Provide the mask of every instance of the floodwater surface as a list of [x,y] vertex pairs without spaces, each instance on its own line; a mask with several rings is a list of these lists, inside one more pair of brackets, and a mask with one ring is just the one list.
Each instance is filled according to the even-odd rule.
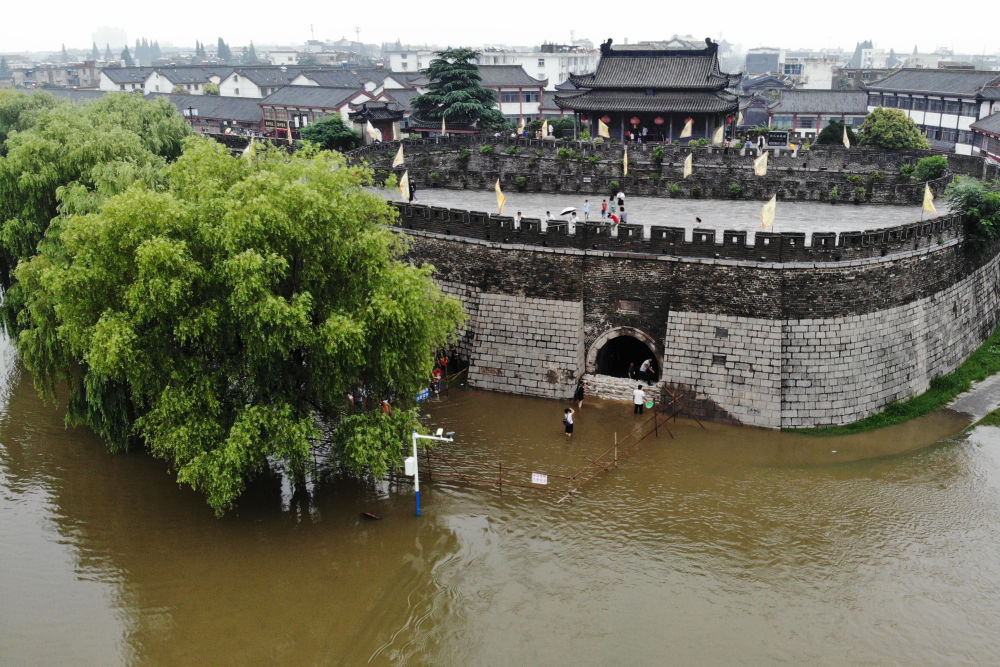
[[589,401],[577,415],[574,439],[562,436],[562,402],[458,390],[427,406],[427,424],[456,431],[455,442],[437,449],[439,455],[492,465],[503,461],[505,481],[530,484],[530,472],[549,473],[548,486],[495,488],[440,479],[448,469],[436,463],[434,481],[421,456],[422,516],[416,518],[411,484],[346,482],[322,471],[308,496],[294,496],[279,474],[257,482],[235,513],[217,521],[199,496],[177,485],[164,464],[140,453],[114,457],[86,429],[64,429],[62,408],[41,403],[7,347],[0,411],[0,658],[3,664],[725,664],[770,662],[939,664],[996,662],[1000,645],[1000,429],[985,427],[951,440],[966,425],[962,416],[944,412],[889,430],[847,438],[817,438],[677,420],[645,439],[614,467],[561,503],[568,480],[617,439],[624,448],[642,422],[626,403]]

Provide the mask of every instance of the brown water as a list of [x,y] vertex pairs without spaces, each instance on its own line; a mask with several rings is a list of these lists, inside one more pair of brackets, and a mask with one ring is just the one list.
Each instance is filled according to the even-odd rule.
[[[470,487],[422,478],[423,517],[414,517],[412,487],[317,480],[310,498],[292,498],[280,475],[257,484],[236,515],[216,521],[198,496],[177,486],[162,464],[141,454],[114,457],[84,430],[64,430],[60,408],[42,404],[7,352],[0,419],[0,664],[581,664],[818,662],[822,663],[996,663],[1000,644],[1000,429],[980,428],[964,440],[947,439],[965,425],[958,415],[939,414],[899,428],[853,438],[811,439],[755,430],[680,422],[638,448],[630,458],[561,505],[555,492]],[[555,474],[574,470],[636,425],[629,405],[588,402],[578,415],[575,439],[562,438],[561,403],[472,392],[457,392],[429,407],[429,422],[458,432],[447,451],[469,458]],[[361,519],[363,510],[384,516],[380,522]]]

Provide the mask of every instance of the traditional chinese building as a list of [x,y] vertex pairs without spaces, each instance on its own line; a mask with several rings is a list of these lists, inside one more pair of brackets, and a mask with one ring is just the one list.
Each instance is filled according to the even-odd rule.
[[585,92],[556,96],[556,104],[577,114],[583,126],[588,128],[592,136],[598,136],[598,119],[608,125],[611,137],[620,139],[629,131],[645,136],[647,140],[677,140],[689,118],[693,121],[691,139],[710,137],[720,125],[735,119],[739,106],[738,96],[729,90],[740,83],[741,75],[723,73],[719,67],[717,44],[706,38],[704,49],[691,42],[653,46],[647,45],[624,46],[612,49],[610,39],[601,45],[601,57],[595,73],[569,76],[571,83]]

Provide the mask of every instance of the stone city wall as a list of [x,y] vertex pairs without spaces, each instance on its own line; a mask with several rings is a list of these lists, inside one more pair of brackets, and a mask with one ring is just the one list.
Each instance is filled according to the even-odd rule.
[[853,421],[927,388],[932,378],[954,369],[996,326],[1000,275],[995,251],[973,253],[958,239],[882,257],[823,263],[738,261],[508,244],[409,230],[409,258],[416,263],[432,263],[445,290],[462,296],[471,320],[461,347],[470,355],[470,381],[473,386],[553,398],[568,398],[576,377],[593,371],[596,352],[610,337],[636,332],[649,340],[662,369],[661,381],[690,395],[695,415],[769,428],[833,425]]
[[570,233],[566,222],[548,222],[544,232],[540,218],[523,218],[520,227],[516,229],[513,217],[459,209],[393,202],[399,214],[397,225],[404,228],[499,242],[543,246],[674,255],[678,256],[786,262],[811,261],[840,261],[880,256],[943,243],[962,236],[961,218],[954,215],[946,215],[924,221],[884,228],[835,233],[818,231],[807,234],[800,232],[756,232],[753,244],[747,245],[748,233],[742,230],[695,229],[688,241],[683,227],[651,225],[647,237],[642,225],[619,225],[615,233],[604,223],[577,223],[575,233]]
[[[933,153],[929,151],[888,151],[824,146],[793,154],[786,149],[771,149],[767,176],[757,178],[751,169],[757,151],[711,147],[665,146],[661,165],[653,161],[653,145],[629,145],[629,176],[622,176],[622,145],[469,137],[451,137],[435,140],[403,140],[405,158],[405,169],[424,186],[466,189],[491,189],[498,179],[506,191],[589,193],[609,192],[613,181],[631,195],[695,198],[767,200],[776,193],[779,199],[794,201],[829,201],[836,186],[836,201],[909,204],[922,202],[924,186],[899,177],[900,165],[913,164]],[[350,153],[352,159],[367,159],[379,175],[388,175],[399,141],[369,145]],[[984,175],[985,163],[980,157],[947,155],[951,174]],[[694,172],[688,179],[682,178],[682,163],[689,153],[693,153]],[[930,185],[939,193],[950,177]]]

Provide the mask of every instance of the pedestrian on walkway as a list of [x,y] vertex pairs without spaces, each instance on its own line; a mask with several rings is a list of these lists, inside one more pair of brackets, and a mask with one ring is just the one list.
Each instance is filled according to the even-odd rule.
[[590,205],[588,199],[585,199],[584,208],[584,216],[585,222],[589,222]]
[[634,415],[639,415],[643,414],[645,399],[645,394],[643,390],[643,385],[639,384],[635,390],[633,390]]
[[608,213],[608,204],[606,200],[607,199],[602,199],[601,210],[601,215],[602,219],[606,217]]
[[415,179],[408,179],[409,195],[409,202],[417,201],[416,192],[417,188],[416,184]]
[[571,407],[564,410],[564,415],[563,419],[565,436],[568,438],[572,437],[574,429],[574,423],[573,419],[574,411]]
[[584,381],[582,375],[578,381],[576,389],[574,395],[574,400],[577,401],[578,409],[582,409],[582,405],[584,397]]

